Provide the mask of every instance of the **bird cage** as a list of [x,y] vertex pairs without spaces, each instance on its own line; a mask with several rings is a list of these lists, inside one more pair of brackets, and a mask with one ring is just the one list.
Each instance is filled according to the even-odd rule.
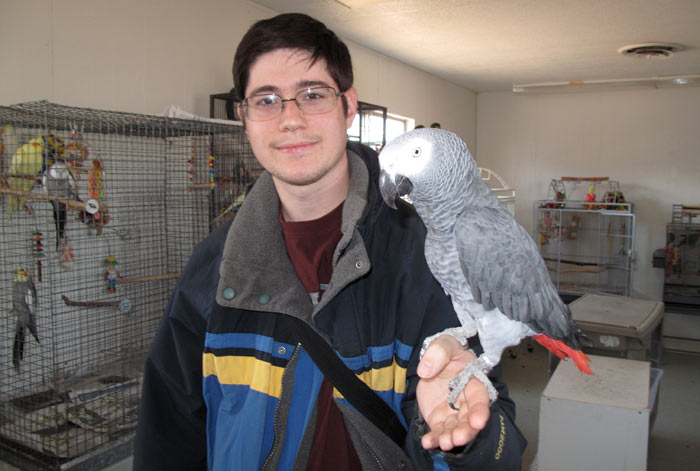
[[231,218],[232,210],[243,201],[244,190],[260,171],[240,125],[68,107],[42,101],[0,108],[1,149],[0,188],[0,305],[6,314],[1,318],[0,350],[0,450],[5,458],[47,469],[70,469],[70,463],[84,462],[132,436],[136,426],[143,365],[161,317],[178,278],[195,245],[218,225]]
[[487,168],[479,167],[479,173],[481,178],[498,198],[499,200],[514,217],[515,215],[515,189],[511,188],[499,174]]
[[700,304],[700,205],[694,205],[673,204],[672,222],[666,225],[664,302],[677,305],[686,305],[696,309]]
[[[577,296],[588,293],[612,294],[629,296],[631,292],[634,248],[635,218],[631,203],[626,203],[617,182],[611,182],[606,178],[578,178],[571,177],[551,181],[549,195],[552,199],[535,201],[533,205],[532,235],[544,260],[552,279],[560,294]],[[587,192],[583,200],[570,200],[570,196],[576,194],[576,184],[583,183]],[[606,190],[603,197],[597,198],[595,192],[596,185],[604,185]],[[573,184],[574,188],[566,188],[566,183]]]

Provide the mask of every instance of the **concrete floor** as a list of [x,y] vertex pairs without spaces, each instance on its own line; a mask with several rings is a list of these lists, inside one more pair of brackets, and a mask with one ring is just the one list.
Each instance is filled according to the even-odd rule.
[[[664,351],[661,366],[663,370],[658,403],[658,411],[648,444],[648,471],[659,471],[697,469],[700,458],[700,387],[700,355]],[[517,358],[513,359],[506,353],[502,362],[506,381],[517,406],[516,422],[529,442],[523,457],[523,470],[536,471],[535,459],[537,452],[540,396],[548,381],[546,351],[535,342],[533,352],[526,350],[527,342],[514,349]],[[132,459],[128,458],[101,471],[131,471]],[[0,462],[0,471],[19,471],[16,467]],[[583,462],[578,469],[585,471],[615,471],[611,470],[591,470]]]
[[[648,444],[647,471],[655,471],[697,469],[700,458],[700,378],[700,355],[664,351],[660,366],[663,371],[660,387],[657,413]],[[537,453],[540,397],[548,381],[547,368],[547,351],[535,343],[533,352],[528,352],[525,341],[514,350],[517,356],[514,360],[505,354],[502,362],[505,380],[516,403],[516,422],[529,443],[523,457],[523,470],[537,470],[535,459]],[[581,463],[576,469],[583,471],[614,471],[612,470],[593,470]]]

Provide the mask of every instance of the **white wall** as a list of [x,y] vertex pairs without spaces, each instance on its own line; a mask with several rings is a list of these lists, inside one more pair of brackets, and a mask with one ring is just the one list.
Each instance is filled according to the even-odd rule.
[[652,252],[665,245],[665,225],[671,218],[672,203],[700,204],[700,87],[681,90],[656,89],[566,94],[519,96],[509,93],[479,93],[477,100],[477,159],[480,165],[493,169],[517,190],[516,216],[520,223],[529,230],[531,226],[533,200],[546,199],[550,179],[566,176],[606,176],[619,181],[626,199],[633,203],[637,218],[636,245],[637,264],[633,276],[633,294],[660,300],[662,295],[663,269],[652,268]]
[[[608,176],[621,182],[624,195],[637,206],[637,263],[634,290],[659,299],[661,291],[661,272],[651,268],[651,252],[664,244],[664,230],[673,203],[698,203],[700,199],[697,189],[700,110],[700,88],[684,90],[645,90],[530,96],[516,96],[511,93],[487,93],[479,95],[348,41],[355,65],[356,87],[362,101],[388,106],[390,112],[414,118],[426,126],[436,120],[465,139],[481,165],[497,171],[518,190],[516,214],[522,225],[530,226],[532,200],[545,198],[550,179],[565,176]],[[0,0],[0,105],[44,99],[66,105],[153,114],[159,114],[172,103],[198,115],[208,115],[209,94],[227,92],[232,87],[231,64],[236,45],[251,23],[275,13],[246,0],[28,0],[18,1]]]
[[[236,46],[253,21],[273,16],[275,12],[245,0],[0,0],[0,105],[6,105],[43,99],[65,105],[160,115],[171,103],[198,115],[209,116],[209,94],[228,92],[232,86],[231,67]],[[417,123],[429,124],[437,121],[470,142],[474,142],[476,98],[474,93],[355,44],[347,42],[353,56],[357,87],[360,100],[389,107],[389,112],[416,119]]]

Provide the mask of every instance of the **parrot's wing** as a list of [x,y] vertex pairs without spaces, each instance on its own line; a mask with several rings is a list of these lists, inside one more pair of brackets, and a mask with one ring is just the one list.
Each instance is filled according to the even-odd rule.
[[37,294],[36,287],[31,276],[28,279],[28,287],[25,299],[25,301],[30,310],[30,312],[34,312],[36,307],[37,299]]
[[560,299],[536,246],[528,234],[502,206],[492,208],[486,207],[471,207],[461,214],[455,225],[456,244],[461,266],[475,300],[488,310],[496,308],[510,318],[524,323],[538,333],[545,333],[552,338],[572,340],[577,329],[571,320],[570,310]]
[[37,303],[37,294],[35,285],[31,276],[29,276],[27,283],[28,283],[26,300],[27,302],[27,306],[29,311],[28,316],[29,317],[27,326],[29,330],[32,334],[37,342],[40,343],[38,338],[38,334],[36,324],[36,319],[35,314]]

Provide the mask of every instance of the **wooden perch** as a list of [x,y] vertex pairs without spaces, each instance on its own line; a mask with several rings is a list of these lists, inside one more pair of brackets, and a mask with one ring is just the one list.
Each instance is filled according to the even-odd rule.
[[142,283],[154,281],[173,279],[178,279],[181,273],[167,273],[165,274],[151,275],[147,276],[137,277],[131,277],[127,278],[121,277],[116,279],[116,284],[123,284]]
[[697,215],[700,214],[700,206],[692,205],[694,206],[688,205],[683,205],[682,208],[682,213],[685,214]]
[[603,181],[608,181],[610,177],[561,177],[561,181],[570,181],[575,182],[590,181],[594,182]]
[[62,299],[67,306],[90,307],[118,307],[121,301],[71,301],[66,295],[61,295]]
[[[0,188],[0,193],[3,193],[18,196],[24,196],[34,200],[47,201],[57,201],[65,204],[68,210],[85,210],[85,202],[44,194],[39,194],[23,190],[17,190],[9,188]],[[99,211],[103,211],[101,205]]]
[[561,270],[559,271],[555,268],[551,267],[547,267],[549,271],[556,272],[563,274],[568,273],[584,273],[599,274],[603,271],[601,270],[592,269],[578,268],[574,268]]
[[582,262],[570,260],[562,259],[549,258],[543,257],[543,260],[550,262],[555,262],[573,265],[584,266],[600,266],[600,264],[596,263]]

